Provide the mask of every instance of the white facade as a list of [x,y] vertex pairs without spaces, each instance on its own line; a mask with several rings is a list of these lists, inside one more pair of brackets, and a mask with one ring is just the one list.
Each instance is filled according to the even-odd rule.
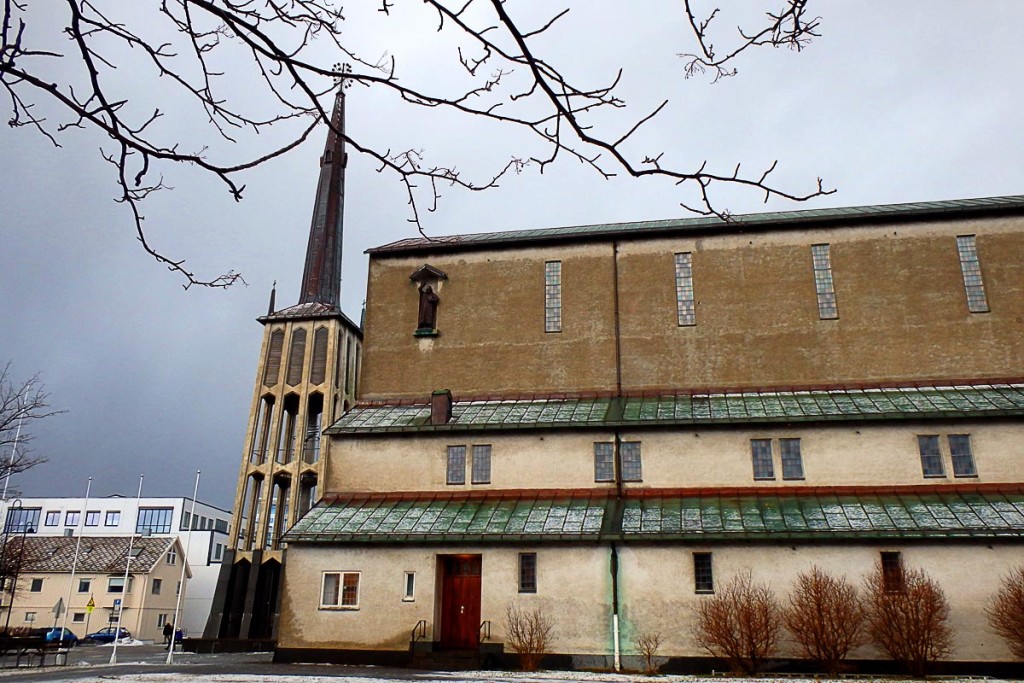
[[[4,520],[4,530],[22,529],[21,520],[27,520],[35,535],[46,536],[80,535],[87,536],[114,536],[138,533],[151,536],[177,536],[182,547],[187,549],[188,564],[192,572],[182,604],[182,615],[178,623],[187,635],[201,636],[209,614],[222,558],[228,542],[232,512],[199,501],[195,501],[195,519],[190,519],[193,502],[191,498],[145,497],[140,499],[133,497],[112,496],[100,498],[89,498],[87,506],[85,498],[46,497],[0,500],[0,519]],[[10,510],[19,507],[25,511],[20,513]]]

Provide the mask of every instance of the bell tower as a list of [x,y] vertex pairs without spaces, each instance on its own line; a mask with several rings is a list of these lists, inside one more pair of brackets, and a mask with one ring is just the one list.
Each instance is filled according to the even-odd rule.
[[235,497],[232,538],[225,554],[204,638],[270,639],[275,635],[283,555],[281,535],[318,500],[328,458],[329,439],[321,439],[323,429],[343,414],[354,403],[361,358],[362,330],[340,311],[345,166],[347,161],[344,144],[344,87],[339,86],[323,153],[298,304],[275,311],[276,289],[272,290],[268,314],[257,319],[265,328]]

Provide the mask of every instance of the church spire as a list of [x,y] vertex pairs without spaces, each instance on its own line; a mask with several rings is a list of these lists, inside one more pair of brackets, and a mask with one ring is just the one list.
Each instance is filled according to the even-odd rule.
[[340,308],[340,295],[343,225],[344,193],[344,177],[347,158],[344,149],[344,84],[339,84],[324,152],[320,161],[321,168],[305,261],[299,304],[317,302]]

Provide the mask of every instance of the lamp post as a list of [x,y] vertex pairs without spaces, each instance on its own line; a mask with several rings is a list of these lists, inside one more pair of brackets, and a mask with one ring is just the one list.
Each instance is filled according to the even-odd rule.
[[[17,519],[21,528],[21,541],[18,553],[17,561],[12,576],[10,592],[11,598],[6,617],[4,632],[9,633],[9,625],[14,602],[17,580],[20,573],[25,553],[25,546],[27,534],[36,532],[23,517],[25,511],[19,498],[8,510],[8,516],[6,521]],[[17,515],[10,515],[15,510],[19,511]],[[9,543],[9,532],[6,539]],[[6,542],[4,555],[6,556]]]

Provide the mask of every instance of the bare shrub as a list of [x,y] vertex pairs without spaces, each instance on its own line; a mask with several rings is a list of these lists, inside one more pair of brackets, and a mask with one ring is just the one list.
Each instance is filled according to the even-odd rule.
[[991,628],[1005,640],[1010,650],[1017,658],[1024,659],[1024,566],[1018,566],[1004,577],[1000,588],[993,597],[986,610]]
[[952,646],[952,630],[949,624],[950,608],[942,588],[921,569],[907,568],[900,560],[896,581],[891,573],[887,576],[879,562],[865,581],[867,631],[873,641],[893,659],[902,663],[913,677],[924,677],[931,663],[947,656]]
[[814,660],[831,676],[838,674],[841,664],[850,652],[867,641],[864,625],[864,609],[860,601],[857,589],[843,578],[835,578],[814,565],[809,572],[798,575],[783,616],[786,627],[807,658]]
[[697,606],[694,633],[698,645],[714,656],[726,658],[735,671],[746,674],[756,673],[766,659],[772,655],[777,646],[782,619],[780,606],[769,586],[753,582],[750,571],[733,577],[716,595],[701,600]]
[[506,608],[504,622],[507,641],[511,648],[518,654],[521,669],[525,671],[536,671],[539,667],[540,661],[549,650],[553,628],[553,625],[539,608],[529,611],[521,609],[510,603]]
[[657,673],[657,666],[653,663],[661,644],[661,635],[657,632],[642,632],[636,634],[633,641],[636,651],[643,657],[645,673],[650,674]]

